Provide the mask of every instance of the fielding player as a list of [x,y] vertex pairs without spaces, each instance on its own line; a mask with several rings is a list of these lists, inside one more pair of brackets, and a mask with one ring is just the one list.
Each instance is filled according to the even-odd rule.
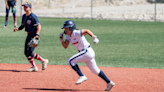
[[25,31],[27,31],[27,36],[25,44],[25,48],[24,51],[25,55],[30,63],[31,63],[32,67],[28,70],[26,71],[30,72],[34,71],[38,71],[38,69],[36,65],[35,66],[34,58],[41,61],[42,63],[42,70],[45,70],[47,66],[48,60],[49,59],[44,59],[39,55],[35,53],[33,53],[34,49],[35,49],[34,47],[30,47],[28,44],[33,37],[39,38],[39,34],[41,30],[41,26],[36,15],[32,13],[31,9],[32,11],[31,5],[30,3],[26,3],[24,4],[23,4],[25,13],[22,18],[22,23],[20,27],[18,28],[14,28],[14,32],[18,30],[22,30],[25,26]]
[[65,21],[64,24],[62,28],[66,29],[64,31],[65,35],[66,33],[66,38],[64,42],[63,38],[63,34],[61,34],[59,35],[60,41],[61,42],[63,47],[66,48],[67,48],[70,42],[76,47],[79,52],[79,53],[76,54],[69,58],[67,62],[68,62],[68,63],[73,69],[74,70],[78,73],[79,77],[78,82],[77,80],[76,84],[79,84],[88,79],[87,78],[83,73],[82,73],[77,64],[77,63],[81,62],[85,62],[89,69],[95,74],[99,76],[104,80],[105,80],[107,84],[107,89],[106,87],[105,91],[110,91],[110,90],[115,84],[115,83],[109,80],[103,72],[103,71],[99,69],[96,63],[95,58],[95,53],[91,46],[90,45],[90,44],[83,35],[87,34],[92,37],[94,43],[97,44],[99,41],[97,37],[89,30],[87,29],[77,30],[76,27],[75,22],[71,20],[67,20],[69,21]]
[[9,10],[10,12],[10,8],[11,6],[12,10],[14,21],[14,27],[17,27],[17,23],[16,10],[16,6],[17,0],[5,0],[6,6],[6,13],[5,24],[4,28],[6,28],[8,23],[7,20],[8,22]]

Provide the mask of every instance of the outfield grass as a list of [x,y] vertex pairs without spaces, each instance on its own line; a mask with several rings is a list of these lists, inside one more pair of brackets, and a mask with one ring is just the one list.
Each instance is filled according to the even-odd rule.
[[[87,40],[89,41],[96,54],[96,60],[98,66],[121,67],[126,67],[149,68],[164,68],[164,29],[163,27],[164,23],[160,22],[156,22],[126,21],[97,20],[77,19],[73,19],[76,23],[77,29],[89,29],[100,39],[100,43],[95,45],[90,37],[86,35]],[[62,65],[67,65],[68,58],[78,52],[74,46],[70,44],[68,48],[64,49],[59,41],[58,35],[64,31],[60,28],[63,26],[63,22],[69,19],[39,18],[42,28],[40,36],[41,37],[41,41],[40,45],[36,48],[34,52],[38,53],[40,55],[44,58],[48,58],[50,62],[49,64]],[[1,30],[0,39],[0,63],[14,63],[29,64],[24,55],[24,42],[27,34],[24,30],[17,32],[13,33],[13,18],[9,16],[8,28],[5,29],[3,28],[4,24],[5,17],[0,17],[1,22],[0,23],[0,32]],[[22,24],[21,23],[21,18],[18,17],[18,25]],[[40,64],[40,61],[34,61],[38,64]],[[84,63],[80,63],[80,65],[85,65]]]

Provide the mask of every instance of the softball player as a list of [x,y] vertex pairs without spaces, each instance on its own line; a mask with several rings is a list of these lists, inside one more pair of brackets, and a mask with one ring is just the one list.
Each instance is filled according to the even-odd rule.
[[81,62],[85,62],[89,69],[95,74],[99,76],[104,80],[107,82],[107,89],[106,87],[105,91],[109,91],[115,84],[115,83],[109,80],[103,72],[103,71],[99,69],[96,63],[95,58],[95,53],[93,49],[91,47],[89,43],[84,36],[86,34],[90,35],[92,38],[94,43],[97,44],[99,41],[97,37],[89,30],[87,29],[77,30],[74,21],[70,20],[67,20],[69,21],[64,22],[64,27],[63,25],[62,29],[64,28],[65,29],[64,32],[66,34],[66,38],[64,42],[63,38],[63,34],[61,34],[59,35],[60,41],[61,42],[63,47],[66,48],[67,48],[70,42],[76,47],[79,52],[79,53],[76,54],[69,58],[67,62],[73,69],[74,70],[78,73],[79,77],[78,82],[77,80],[76,84],[79,84],[88,79],[87,78],[83,73],[82,73],[77,64],[77,63]]
[[17,27],[17,21],[16,12],[16,8],[15,8],[17,0],[5,0],[6,6],[6,13],[5,24],[4,28],[6,28],[8,23],[7,23],[10,9],[10,7],[12,7],[12,11],[14,20],[14,27]]
[[38,69],[36,65],[35,66],[34,58],[41,61],[42,63],[42,70],[45,70],[47,66],[48,60],[49,59],[44,59],[40,56],[38,54],[34,53],[33,52],[35,48],[31,47],[28,46],[28,44],[33,37],[39,38],[39,34],[41,30],[41,26],[36,15],[31,12],[31,5],[30,3],[26,3],[21,6],[24,6],[24,11],[27,12],[23,15],[22,19],[22,23],[20,27],[18,28],[14,28],[14,32],[18,30],[22,30],[25,26],[25,31],[27,31],[27,36],[25,44],[25,48],[24,51],[25,55],[30,63],[31,63],[32,67],[28,70],[26,71],[30,72],[34,71],[38,71]]

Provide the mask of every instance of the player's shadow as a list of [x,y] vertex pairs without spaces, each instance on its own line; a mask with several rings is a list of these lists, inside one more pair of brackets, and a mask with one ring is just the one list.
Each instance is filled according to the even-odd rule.
[[5,71],[16,72],[26,72],[26,71],[14,70],[6,70],[0,69],[0,71]]
[[44,91],[42,90],[49,91],[85,91],[83,92],[88,91],[103,91],[101,90],[92,90],[80,89],[55,89],[43,88],[24,88],[22,89],[29,90],[40,90]]

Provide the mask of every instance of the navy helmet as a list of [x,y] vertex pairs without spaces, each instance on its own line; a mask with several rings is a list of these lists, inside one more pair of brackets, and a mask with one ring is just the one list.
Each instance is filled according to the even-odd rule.
[[68,20],[64,22],[62,29],[64,28],[68,28],[69,27],[71,31],[74,31],[76,28],[75,22],[71,20]]

